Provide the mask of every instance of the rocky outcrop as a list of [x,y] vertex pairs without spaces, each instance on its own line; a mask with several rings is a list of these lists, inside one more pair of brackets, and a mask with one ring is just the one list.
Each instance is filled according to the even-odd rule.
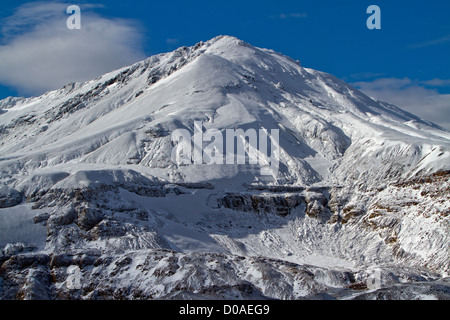
[[6,186],[0,186],[0,209],[3,208],[8,208],[13,207],[19,204],[23,201],[23,195],[19,192]]
[[291,214],[293,209],[294,209],[305,203],[305,198],[299,195],[284,195],[262,194],[257,195],[249,193],[227,193],[217,200],[220,207],[226,208],[238,211],[249,212],[253,212],[259,214],[274,214],[285,217]]
[[[201,298],[218,299],[295,299],[323,295],[328,292],[328,297],[334,299],[361,295],[365,299],[377,293],[365,295],[364,291],[374,278],[380,286],[388,286],[379,294],[388,292],[395,295],[398,290],[395,284],[404,281],[400,269],[396,275],[382,270],[375,279],[373,274],[365,272],[343,271],[334,271],[318,267],[300,265],[279,260],[208,253],[195,253],[185,254],[167,250],[150,250],[116,255],[104,254],[97,250],[82,250],[77,252],[46,255],[42,254],[17,255],[10,258],[0,267],[0,299],[87,299],[96,300],[129,299],[135,300]],[[445,297],[450,289],[449,283],[441,282],[438,290],[434,291],[437,297]],[[427,279],[417,274],[415,279],[423,281]],[[419,290],[433,295],[432,290]]]

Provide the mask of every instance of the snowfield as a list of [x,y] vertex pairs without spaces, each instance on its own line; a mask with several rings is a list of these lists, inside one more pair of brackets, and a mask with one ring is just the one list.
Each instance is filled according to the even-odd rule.
[[[450,132],[389,104],[372,99],[331,75],[303,67],[297,62],[271,50],[256,48],[236,38],[222,35],[206,42],[158,55],[84,83],[75,83],[35,98],[8,98],[0,102],[0,299],[419,299],[449,299]],[[175,130],[184,129],[192,133],[197,121],[203,122],[204,130],[251,129],[279,129],[280,166],[270,176],[262,175],[259,165],[209,165],[203,164],[177,165],[171,157],[175,144],[170,137]]]

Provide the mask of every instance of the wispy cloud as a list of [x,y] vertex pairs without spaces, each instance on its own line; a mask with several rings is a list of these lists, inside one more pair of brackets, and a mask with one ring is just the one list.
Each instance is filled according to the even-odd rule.
[[425,120],[433,122],[449,130],[450,130],[450,94],[441,94],[431,86],[450,86],[449,79],[434,79],[426,81],[420,81],[407,78],[381,78],[373,81],[357,82],[351,84],[370,96],[396,105],[416,115]]
[[381,77],[385,77],[388,75],[384,73],[365,72],[361,72],[359,73],[355,73],[350,75],[343,78],[346,82],[351,82],[360,81],[379,78]]
[[281,13],[276,15],[272,15],[268,17],[271,19],[284,19],[282,20],[289,19],[298,19],[307,18],[307,14],[298,12],[299,13],[287,13],[289,14]]
[[2,42],[0,46],[0,83],[15,88],[20,94],[29,95],[41,94],[45,91],[58,88],[70,82],[74,82],[88,80],[115,69],[137,61],[145,57],[141,45],[142,35],[137,24],[130,20],[106,18],[92,12],[91,8],[99,8],[99,5],[82,5],[82,30],[68,30],[66,24],[68,16],[66,12],[67,4],[51,2],[38,2],[26,4],[17,8],[13,15],[2,20],[0,29]]
[[166,38],[166,43],[172,45],[174,45],[178,43],[179,41],[179,39],[177,38],[168,38],[167,40]]
[[423,42],[410,45],[410,47],[415,49],[417,48],[421,48],[433,46],[441,44],[450,42],[450,34],[449,34],[442,37],[435,39]]
[[419,82],[427,86],[438,87],[450,87],[450,79],[436,79],[438,78],[430,80],[424,81]]

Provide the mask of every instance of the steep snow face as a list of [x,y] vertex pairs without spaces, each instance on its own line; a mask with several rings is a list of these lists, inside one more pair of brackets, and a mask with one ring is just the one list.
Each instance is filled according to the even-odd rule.
[[[342,183],[349,176],[359,176],[363,172],[367,180],[375,179],[382,172],[396,170],[395,178],[422,170],[434,172],[449,163],[448,132],[443,131],[391,106],[373,100],[330,75],[304,68],[290,59],[271,51],[256,48],[232,37],[219,37],[191,48],[181,48],[174,52],[157,56],[86,83],[68,85],[64,88],[33,99],[9,99],[2,102],[3,113],[0,119],[2,165],[3,171],[13,174],[26,170],[53,167],[69,163],[83,163],[111,165],[137,165],[142,168],[164,168],[165,179],[176,177],[189,181],[197,179],[174,164],[171,158],[172,144],[170,134],[181,127],[194,133],[194,121],[202,121],[205,129],[223,130],[237,128],[280,129],[281,164],[279,174],[271,180],[275,183],[313,184],[320,182],[328,185],[330,177]],[[203,166],[204,179],[209,175],[223,169]],[[248,166],[242,166],[238,171],[255,172]]]
[[[197,45],[158,55],[84,83],[71,84],[36,98],[10,98],[0,101],[0,248],[0,263],[6,263],[1,275],[6,283],[18,283],[0,287],[0,297],[32,295],[35,289],[52,297],[63,294],[75,298],[63,287],[76,255],[88,260],[82,271],[84,279],[104,294],[109,291],[95,280],[98,273],[107,278],[117,275],[109,285],[120,291],[127,286],[126,279],[152,284],[154,291],[135,291],[147,297],[203,296],[197,292],[210,292],[211,286],[235,293],[242,298],[260,297],[295,298],[323,292],[336,292],[331,288],[367,287],[373,270],[380,267],[390,280],[382,286],[404,281],[434,279],[449,272],[449,211],[450,133],[386,103],[374,100],[329,74],[302,67],[299,63],[271,50],[256,48],[236,38],[221,36]],[[180,129],[194,135],[195,131],[226,133],[227,129],[279,130],[279,168],[262,175],[261,164],[199,164],[180,164],[173,160],[174,143],[171,134]],[[37,259],[38,270],[28,270],[38,281],[43,274],[58,273],[58,281],[42,280],[45,288],[31,289],[20,276],[25,268],[34,268],[25,259]],[[283,288],[262,274],[275,274],[280,266],[287,269],[273,279],[283,279]],[[193,285],[189,279],[195,268],[207,269]],[[86,290],[78,294],[95,299],[98,292]],[[165,259],[171,267],[166,273],[158,259]],[[63,263],[46,263],[64,254]],[[144,264],[146,277],[137,271]],[[232,262],[234,270],[222,270]]]

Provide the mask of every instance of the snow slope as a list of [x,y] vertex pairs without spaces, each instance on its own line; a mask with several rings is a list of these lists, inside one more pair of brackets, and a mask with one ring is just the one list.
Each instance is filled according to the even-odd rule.
[[[239,298],[270,297],[289,299],[327,292],[339,297],[357,284],[364,289],[375,271],[380,286],[413,280],[422,281],[447,276],[449,271],[449,207],[450,133],[392,105],[372,99],[331,75],[303,67],[297,62],[271,50],[256,48],[236,38],[221,35],[204,43],[155,56],[88,82],[69,85],[35,98],[9,98],[0,102],[0,182],[3,186],[0,193],[0,247],[4,245],[0,287],[1,297],[33,297],[34,292],[45,292],[49,299],[57,296],[93,298],[101,291],[108,298],[114,297],[94,279],[96,274],[109,275],[112,261],[126,260],[123,265],[138,270],[141,265],[130,261],[145,261],[148,273],[114,270],[110,286],[113,292],[142,281],[151,281],[156,291],[145,293],[145,297],[201,297],[210,286],[221,287],[231,278],[236,287],[222,290],[238,293]],[[280,130],[280,168],[269,176],[262,175],[259,165],[209,165],[203,164],[177,165],[171,157],[174,146],[171,135],[176,129],[184,129],[193,134],[195,121],[202,121],[203,130],[252,129]],[[62,275],[55,282],[44,280],[43,290],[23,289],[10,283],[23,283],[16,261],[23,256],[38,260],[38,274],[58,272]],[[283,272],[286,287],[274,290],[272,285],[281,264],[295,269],[314,268],[308,274],[311,281]],[[79,265],[85,290],[74,292],[66,289],[67,271],[74,264]],[[189,263],[175,263],[168,269],[152,266],[159,251],[167,259],[189,259]],[[211,271],[243,258],[231,274],[221,269],[218,277],[211,277]],[[96,269],[71,260],[83,255],[105,268]],[[60,255],[70,256],[69,262],[54,265],[46,263]],[[255,258],[271,276],[265,276],[251,265]],[[199,275],[198,283],[188,285],[192,271]],[[12,236],[10,228],[17,228],[19,221],[24,229]],[[334,287],[344,290],[336,294]]]

